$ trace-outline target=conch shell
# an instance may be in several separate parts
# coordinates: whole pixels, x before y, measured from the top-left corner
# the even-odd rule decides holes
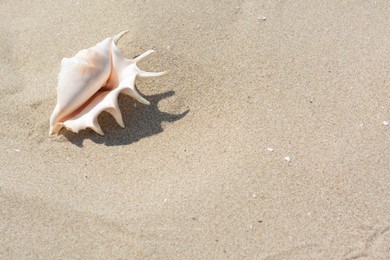
[[[103,111],[107,111],[112,115],[120,126],[124,127],[122,116],[118,106],[118,96],[121,92],[132,97],[141,103],[148,105],[150,103],[138,93],[135,87],[135,80],[137,76],[144,77],[150,77],[161,76],[167,72],[146,72],[139,69],[136,63],[141,60],[154,51],[150,50],[133,59],[127,59],[122,56],[116,45],[119,39],[129,31],[123,31],[117,35],[106,39],[88,49],[84,49],[80,51],[72,58],[63,58],[61,62],[61,68],[58,76],[57,97],[57,104],[50,118],[50,130],[49,134],[58,134],[63,127],[76,133],[83,129],[90,128],[99,134],[104,136],[97,119],[98,115]]]

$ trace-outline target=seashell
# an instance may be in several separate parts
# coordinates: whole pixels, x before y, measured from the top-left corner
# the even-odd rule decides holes
[[[61,62],[61,68],[58,76],[57,97],[57,104],[50,118],[50,135],[54,134],[58,134],[63,127],[76,133],[83,129],[90,128],[99,134],[104,136],[97,119],[98,115],[103,111],[109,112],[120,126],[124,128],[124,123],[118,105],[118,97],[119,93],[124,93],[132,97],[141,103],[148,105],[150,103],[138,93],[135,87],[135,81],[137,76],[142,77],[154,77],[166,74],[168,72],[149,72],[143,71],[137,67],[136,63],[155,51],[149,50],[133,59],[127,59],[122,56],[116,45],[120,38],[129,31],[123,31],[115,36],[106,39],[88,49],[84,49],[80,51],[72,58],[63,58]]]

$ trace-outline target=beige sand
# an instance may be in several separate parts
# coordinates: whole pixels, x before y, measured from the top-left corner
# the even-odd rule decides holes
[[[390,1],[380,1],[186,1],[21,1],[3,0],[0,4],[0,254],[1,259],[46,258],[221,259],[349,259],[363,257],[370,259],[390,259],[390,128],[382,123],[390,120]],[[137,87],[153,104],[149,107],[135,104],[134,100],[124,96],[119,100],[127,128],[121,129],[109,114],[104,113],[98,118],[106,134],[103,138],[89,130],[78,134],[62,131],[60,137],[48,137],[49,118],[56,102],[56,79],[61,59],[126,29],[131,31],[118,45],[126,56],[131,57],[150,49],[157,51],[139,65],[147,71],[171,70],[167,77],[138,80]]]

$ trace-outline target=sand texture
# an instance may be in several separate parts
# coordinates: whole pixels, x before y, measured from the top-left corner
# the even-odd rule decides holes
[[[183,1],[102,1],[53,1],[1,0],[0,8],[0,259],[348,259],[390,259],[390,128],[384,121],[390,121],[390,0],[324,1],[320,0],[294,1]],[[120,96],[120,106],[126,127],[122,129],[110,114],[104,112],[98,118],[105,137],[87,129],[76,134],[63,130],[59,136],[49,137],[49,118],[55,106],[57,78],[61,59],[127,29],[131,31],[118,44],[124,56],[131,58],[153,48],[156,52],[141,62],[138,67],[147,71],[171,70],[166,77],[137,79],[137,88],[152,104],[145,106],[126,96]]]

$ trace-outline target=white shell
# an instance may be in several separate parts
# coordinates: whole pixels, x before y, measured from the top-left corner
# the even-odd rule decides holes
[[[99,134],[104,135],[97,120],[98,115],[103,111],[106,111],[113,115],[119,125],[124,127],[121,113],[118,106],[118,96],[120,92],[124,93],[132,97],[141,103],[149,105],[149,102],[140,95],[135,88],[135,80],[137,76],[146,77],[161,76],[167,72],[146,72],[141,70],[137,67],[136,63],[154,51],[152,49],[133,59],[125,59],[121,54],[116,44],[121,37],[129,31],[124,31],[113,37],[108,38],[88,49],[81,50],[73,58],[63,58],[61,62],[61,68],[58,76],[57,97],[57,104],[50,118],[50,130],[49,134],[58,134],[63,127],[76,133],[83,129],[90,128]]]

